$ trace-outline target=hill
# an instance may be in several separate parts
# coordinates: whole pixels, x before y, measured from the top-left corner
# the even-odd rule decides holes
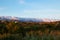
[[[12,17],[14,18],[8,17],[0,17],[0,38],[8,37],[13,35],[15,38],[17,35],[18,38],[22,37],[23,38],[27,36],[29,36],[29,37],[33,35],[34,37],[37,36],[41,36],[41,37],[45,35],[47,36],[51,35],[52,36],[60,36],[60,21],[46,21],[48,22],[38,19],[33,18],[35,19],[32,18],[24,18]]]

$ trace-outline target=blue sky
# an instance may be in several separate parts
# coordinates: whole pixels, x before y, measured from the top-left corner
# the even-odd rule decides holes
[[[50,18],[55,19],[60,19],[60,0],[0,0],[0,16],[13,16],[20,17],[33,18],[49,18],[52,19]]]

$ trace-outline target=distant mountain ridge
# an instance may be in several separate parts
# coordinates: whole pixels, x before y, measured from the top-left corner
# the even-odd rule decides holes
[[[17,20],[23,22],[50,22],[59,21],[57,20],[45,19],[47,18],[43,19],[33,18],[21,18],[17,17],[5,16],[0,16],[0,20]]]

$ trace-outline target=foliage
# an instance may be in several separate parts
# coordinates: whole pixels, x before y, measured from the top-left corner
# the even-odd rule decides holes
[[[1,36],[5,34],[6,32],[6,37],[3,37],[4,39],[5,40],[5,39],[10,40],[8,39],[13,40],[21,40],[19,39],[24,40],[54,40],[54,36],[56,36],[60,35],[60,22],[56,21],[58,22],[50,22],[52,23],[46,22],[47,23],[43,22],[39,23],[38,21],[38,23],[32,22],[23,22],[15,21],[11,20],[11,21],[2,20],[2,22],[0,19],[0,34]],[[14,34],[14,36],[11,35],[7,36],[8,32],[10,34]],[[17,33],[19,36],[16,36]],[[56,38],[58,39],[57,36]],[[2,40],[1,37],[0,38]],[[52,38],[52,36],[53,36],[53,37]]]

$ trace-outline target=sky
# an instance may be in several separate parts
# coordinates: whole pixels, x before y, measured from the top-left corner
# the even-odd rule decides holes
[[[60,0],[0,0],[0,16],[10,16],[19,17],[32,18],[43,18],[56,19],[60,19]]]

